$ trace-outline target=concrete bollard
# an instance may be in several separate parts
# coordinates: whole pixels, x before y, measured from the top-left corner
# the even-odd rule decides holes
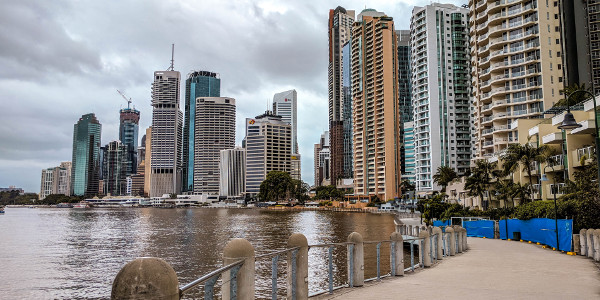
[[[437,259],[443,259],[443,244],[442,231],[440,227],[435,227],[431,230],[433,230],[433,234],[436,234],[437,244],[437,249],[436,247],[437,255]]]
[[[468,249],[467,236],[467,232],[466,228],[464,228],[462,229],[463,243],[463,251],[467,251]]]
[[[111,299],[167,299],[172,300],[179,299],[179,286],[177,276],[173,268],[166,262],[160,258],[148,257],[138,258],[126,264],[118,273],[113,282],[111,295]]]
[[[433,236],[433,226],[427,226],[426,228],[427,230],[431,237],[432,234]]]
[[[580,246],[581,242],[580,239],[580,235],[578,234],[573,234],[572,237],[573,253],[574,251],[577,255],[578,254],[581,252],[581,248]]]
[[[596,261],[600,261],[600,229],[596,229],[595,231],[594,229],[594,260]]]
[[[403,238],[401,234],[395,233],[391,233],[390,239],[392,242],[391,248],[392,246],[393,251],[390,251],[390,257],[391,269],[395,276],[404,276],[404,255]]]
[[[463,251],[463,244],[462,227],[458,227],[454,229],[456,230],[455,231],[457,242],[457,251],[458,253],[462,253]]]
[[[590,229],[592,228],[588,229],[586,233],[587,238],[587,257],[593,258],[594,250],[593,235],[594,229]]]
[[[236,238],[230,240],[226,245],[223,251],[223,264],[228,265],[236,262],[240,260],[244,260],[243,264],[236,274],[237,288],[237,299],[255,299],[255,252],[253,247],[246,239]],[[222,299],[228,300],[234,298],[231,294],[230,288],[222,287]],[[227,271],[222,274],[223,282],[229,282],[231,277],[231,271]]]
[[[348,277],[351,288],[352,287],[364,286],[364,248],[363,239],[361,235],[356,232],[352,232],[348,237],[348,242],[353,243],[353,244],[347,246],[348,250],[347,262],[348,268]]]
[[[430,267],[432,262],[431,261],[430,250],[429,252],[430,246],[430,237],[429,233],[425,230],[423,230],[422,232],[421,230],[419,237],[423,239],[424,240],[420,240],[419,255],[421,259],[420,259],[423,263],[424,267]]]
[[[449,236],[447,240],[449,244],[449,255],[452,256],[456,255],[456,237],[454,231],[455,230],[451,227],[449,225],[446,229],[446,232],[448,235]]]
[[[306,237],[302,234],[296,233],[291,235],[286,246],[289,248],[301,247],[295,255],[296,260],[295,271],[297,273],[293,277],[293,265],[292,260],[293,256],[293,252],[288,252],[287,265],[288,272],[287,281],[287,291],[288,299],[308,299],[308,243]],[[295,291],[293,288],[293,282],[294,278],[296,284]]]
[[[580,252],[579,254],[583,256],[587,256],[587,233],[586,235],[587,230],[585,229],[581,229],[580,232]]]
[[[414,236],[418,237],[420,233],[420,228],[419,226],[415,226],[414,228],[415,232],[414,231]]]

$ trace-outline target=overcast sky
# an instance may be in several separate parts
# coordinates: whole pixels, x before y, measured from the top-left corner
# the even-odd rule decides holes
[[[428,5],[431,1],[410,0],[390,1],[242,1],[192,0],[188,1],[124,0],[115,1],[19,0],[0,0],[0,153],[0,187],[14,185],[39,194],[41,170],[71,160],[73,125],[82,114],[94,112],[102,124],[102,144],[118,139],[119,111],[126,103],[116,91],[120,90],[133,99],[134,106],[141,111],[140,138],[151,122],[150,87],[154,71],[167,69],[170,63],[171,43],[175,43],[175,69],[182,73],[183,80],[191,70],[206,70],[219,73],[221,77],[221,96],[235,97],[237,105],[237,122],[236,143],[241,145],[244,129],[243,119],[263,113],[275,93],[295,88],[298,93],[298,138],[302,160],[302,179],[313,185],[313,145],[328,126],[327,82],[328,48],[327,30],[328,10],[339,5],[359,12],[366,7],[377,9],[395,18],[395,29],[408,29],[413,5]],[[465,1],[446,1],[464,5]]]

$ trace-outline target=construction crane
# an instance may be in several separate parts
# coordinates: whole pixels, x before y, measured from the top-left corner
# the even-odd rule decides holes
[[[128,109],[130,109],[130,105],[132,102],[131,98],[127,98],[124,93],[120,91],[117,88],[117,92],[125,99],[126,102],[127,100],[128,105]]]

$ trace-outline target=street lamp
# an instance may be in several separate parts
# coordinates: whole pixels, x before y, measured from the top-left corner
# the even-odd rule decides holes
[[[578,93],[583,93],[591,96],[593,102],[594,108],[593,107],[595,126],[595,139],[596,157],[596,161],[598,168],[598,184],[600,184],[600,137],[598,133],[599,128],[599,124],[598,117],[596,110],[596,102],[595,95],[590,92],[586,90],[577,90],[570,94],[567,98],[567,113],[566,113],[562,123],[557,127],[560,129],[565,129],[565,130],[578,128],[583,125],[576,123],[572,113],[570,111],[570,98],[574,95]]]
[[[554,175],[553,178],[553,186],[555,190],[554,189],[553,194],[555,213],[555,228],[557,244],[556,248],[560,251],[559,248],[559,236],[557,218],[558,218],[557,209],[557,201],[556,197],[557,189],[556,180],[556,175]],[[540,180],[543,181],[547,181],[549,180],[546,174],[546,169],[549,168],[554,172],[554,164],[551,168],[547,163],[545,167],[544,168],[544,172]]]

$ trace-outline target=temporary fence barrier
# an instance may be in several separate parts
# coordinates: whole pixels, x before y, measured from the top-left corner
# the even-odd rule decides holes
[[[508,223],[504,220],[499,220],[500,239],[507,239],[507,230],[509,239],[515,239],[529,241],[546,245],[557,248],[557,240],[555,219],[541,218],[537,218],[529,220],[509,219]],[[573,223],[573,219],[558,219],[558,233],[559,245],[558,249],[564,251],[571,251],[572,245]]]
[[[483,237],[493,239],[494,237],[494,226],[495,222],[491,220],[477,220],[475,221],[464,221],[463,224],[464,227],[467,231],[467,236],[472,237]]]

